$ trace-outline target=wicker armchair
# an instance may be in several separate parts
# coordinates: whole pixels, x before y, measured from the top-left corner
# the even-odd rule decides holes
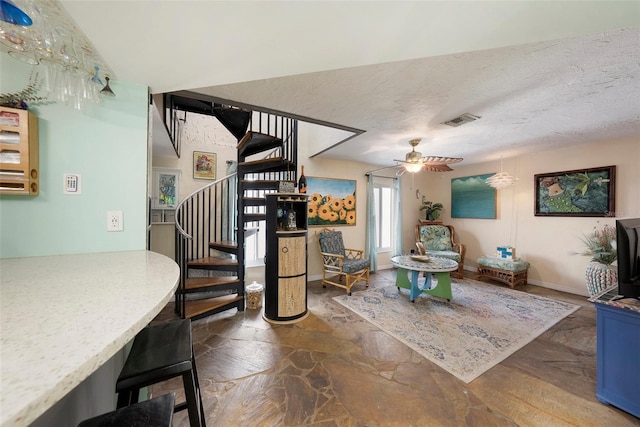
[[[347,295],[351,295],[351,288],[357,282],[365,280],[368,288],[369,280],[369,272],[370,263],[368,259],[364,259],[364,251],[355,249],[348,249],[344,247],[342,232],[329,229],[324,229],[316,233],[319,247],[323,262],[323,274],[322,283],[325,288],[327,283],[347,290]]]
[[[416,238],[416,245],[419,254],[423,255],[427,254],[432,256],[436,256],[451,259],[458,262],[457,278],[462,279],[463,277],[464,261],[466,249],[464,244],[455,242],[455,232],[454,227],[450,225],[418,223],[415,228]]]

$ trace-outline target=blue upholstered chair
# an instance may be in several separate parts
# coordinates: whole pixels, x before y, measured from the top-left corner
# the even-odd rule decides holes
[[[357,282],[365,280],[368,288],[369,280],[369,271],[370,263],[368,259],[364,259],[364,251],[355,249],[349,249],[344,247],[342,232],[329,229],[325,229],[316,233],[323,262],[323,276],[322,283],[325,288],[327,283],[346,289],[348,295],[351,295],[351,288]]]
[[[416,226],[416,245],[419,254],[441,257],[453,260],[458,262],[457,278],[462,279],[463,275],[464,260],[466,249],[465,245],[461,243],[455,242],[455,231],[453,226],[449,225],[438,224],[418,223]]]

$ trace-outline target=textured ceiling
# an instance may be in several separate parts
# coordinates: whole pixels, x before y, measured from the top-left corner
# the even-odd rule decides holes
[[[424,154],[466,158],[467,162],[487,160],[487,156],[503,155],[507,157],[533,149],[540,150],[558,146],[640,134],[640,28],[554,41],[338,70],[199,89],[203,93],[300,114],[304,116],[366,130],[363,134],[329,151],[327,156],[357,159],[363,156],[374,164],[390,164],[390,151],[402,160],[409,149],[408,141],[413,138],[423,138],[417,150]],[[482,118],[455,128],[440,124],[463,113],[470,113]]]
[[[323,156],[361,160],[378,165],[389,165],[409,151],[409,139],[423,138],[417,149],[425,155],[464,157],[467,164],[554,147],[622,137],[640,137],[640,2],[543,2],[529,1],[507,2],[418,2],[314,1],[306,2],[130,1],[120,2],[63,0],[62,4],[115,72],[115,78],[146,83],[153,93],[178,90],[189,90],[364,130],[362,134],[324,152]],[[482,118],[457,129],[439,124],[467,112]],[[313,148],[322,152],[328,145],[319,145]]]

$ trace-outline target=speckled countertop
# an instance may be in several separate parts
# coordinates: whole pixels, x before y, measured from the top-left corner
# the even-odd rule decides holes
[[[0,426],[28,425],[107,361],[153,319],[171,298],[178,282],[179,272],[177,264],[167,256],[145,251],[122,252],[7,259],[0,259],[0,391]]]
[[[626,309],[640,313],[640,299],[636,298],[625,298],[617,294],[618,289],[618,285],[616,284],[590,297],[589,301],[600,304],[607,305],[619,308]]]

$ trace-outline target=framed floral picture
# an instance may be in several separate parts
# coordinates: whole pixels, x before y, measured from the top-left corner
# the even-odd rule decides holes
[[[193,178],[198,179],[216,179],[216,154],[207,152],[193,151]]]
[[[615,182],[616,166],[592,168],[548,173],[534,175],[535,216],[562,216],[585,217],[604,217],[615,216]]]
[[[321,226],[356,225],[356,180],[351,180],[331,179],[327,178],[307,177],[307,194],[309,195],[308,208],[308,226]]]

